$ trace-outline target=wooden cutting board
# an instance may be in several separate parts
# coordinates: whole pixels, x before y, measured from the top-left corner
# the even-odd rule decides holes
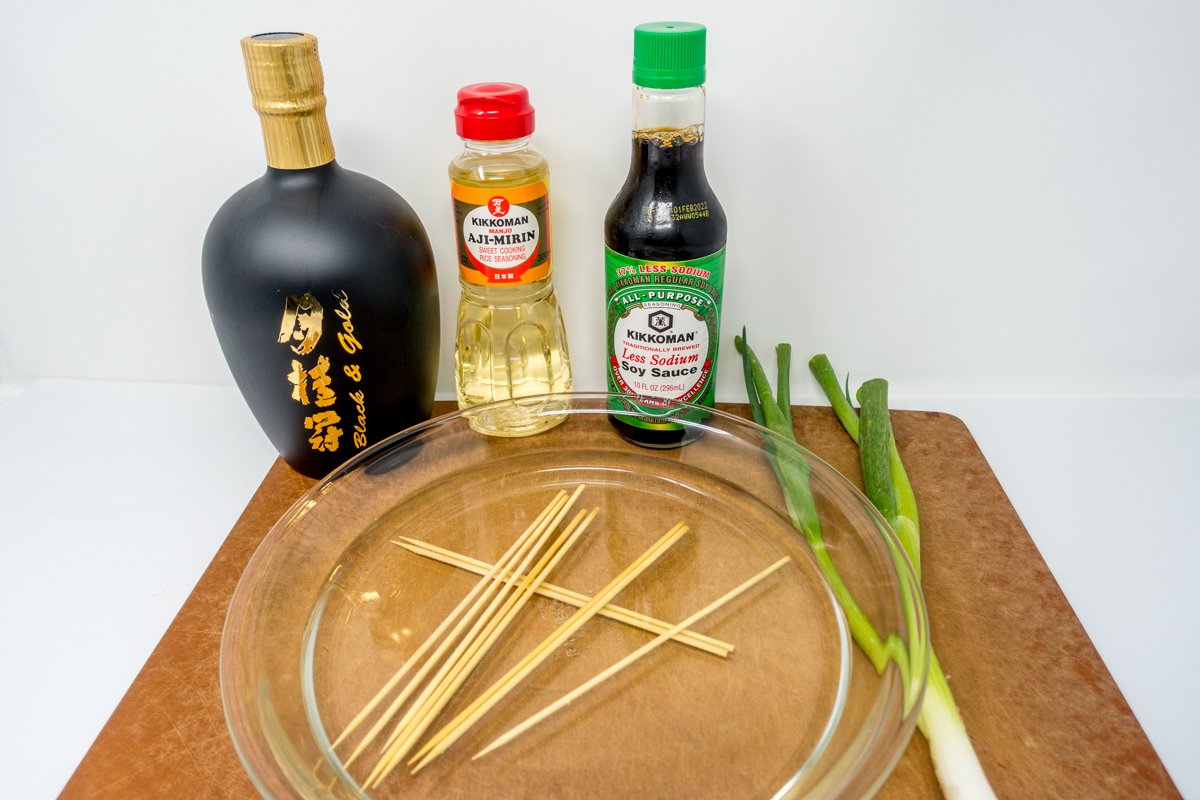
[[[1151,798],[1180,796],[966,427],[954,416],[925,412],[893,412],[893,426],[921,508],[923,577],[935,645],[984,768],[1000,798]],[[236,758],[224,721],[218,679],[219,646],[227,603],[248,560],[278,517],[313,483],[278,460],[65,788],[63,798],[253,798],[255,791]],[[795,407],[793,413],[799,440],[861,486],[856,450],[828,408]],[[940,796],[925,742],[918,733],[878,796],[889,800]],[[724,409],[746,416],[746,405],[726,405]],[[450,411],[452,404],[439,402],[435,413]]]

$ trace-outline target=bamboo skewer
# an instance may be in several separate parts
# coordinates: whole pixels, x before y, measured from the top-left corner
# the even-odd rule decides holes
[[[495,566],[487,562],[409,537],[401,537],[393,543],[419,555],[478,574],[486,574]],[[673,624],[610,603],[599,610],[598,614],[657,635],[671,628]],[[734,645],[690,630],[682,630],[672,637],[677,642],[714,655],[725,657],[734,650]],[[536,590],[537,594],[581,608],[592,598],[588,595],[548,583],[543,583]]]
[[[393,729],[386,740],[383,749],[390,747],[409,727],[414,718],[418,716],[445,677],[462,658],[464,653],[470,649],[479,636],[481,631],[489,627],[507,605],[516,586],[507,576],[508,569],[504,569],[495,579],[502,590],[491,601],[464,636],[459,639],[453,651],[443,662],[425,688]],[[551,527],[546,529],[533,547],[526,553],[519,567],[511,563],[509,568],[526,569],[553,531]],[[586,512],[581,511],[568,527],[568,533],[576,527]]]
[[[417,762],[412,772],[416,773],[448,748],[550,655],[568,638],[632,581],[650,566],[688,531],[686,524],[678,523],[555,631],[519,663],[478,697],[474,702],[430,739],[409,763]],[[382,780],[398,763],[399,759],[392,759],[375,783]]]
[[[536,538],[527,539],[493,577],[492,582],[463,618],[441,643],[405,688],[395,699],[351,757],[344,763],[348,765],[391,720],[412,694],[421,687],[428,675],[441,664],[440,668],[396,726],[383,746],[385,750],[427,697],[445,671],[471,642],[481,627],[487,623],[511,590],[511,583],[504,578],[511,569],[526,568],[563,518],[584,488],[581,484],[567,501],[559,507],[553,517],[544,520],[535,532]],[[451,647],[455,648],[443,662],[444,657]]]
[[[703,618],[751,588],[790,562],[790,557],[784,557],[732,590],[636,650],[500,736],[472,757],[472,761],[478,759],[509,742],[524,732],[568,705],[593,688],[659,647],[680,631]]]
[[[506,562],[518,546],[529,537],[545,518],[552,514],[566,496],[565,491],[560,490],[534,521],[514,542],[509,549],[496,563],[495,568],[484,573],[482,578],[405,662],[373,698],[346,727],[332,744],[332,748],[339,746],[370,714],[378,705],[395,687],[411,667],[418,662],[459,615],[495,576],[502,562]]]
[[[511,596],[460,656],[446,661],[450,669],[445,668],[431,684],[436,687],[423,702],[414,703],[413,709],[419,709],[401,735],[399,724],[389,739],[389,744],[394,743],[381,760],[381,764],[391,759],[401,759],[408,753],[480,662],[531,597],[536,589],[548,576],[591,523],[599,511],[598,507],[585,516],[582,510],[558,539],[548,548],[532,571],[523,579],[519,591]],[[509,581],[515,586],[516,576]]]
[[[537,539],[543,540],[560,522],[583,490],[585,486],[581,483],[568,498],[561,490],[551,503],[517,539],[497,562],[494,569],[478,582],[459,605],[399,671],[402,678],[410,665],[419,662],[419,656],[429,649],[465,605],[471,604],[449,633],[444,637],[405,688],[392,702],[344,763],[348,767],[378,735],[465,629],[471,623],[495,590],[505,583],[503,575],[514,567]],[[358,725],[399,681],[399,677],[394,676],[356,719]],[[347,734],[338,738],[342,741]]]

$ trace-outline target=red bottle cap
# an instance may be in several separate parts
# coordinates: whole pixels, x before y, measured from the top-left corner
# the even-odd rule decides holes
[[[458,103],[455,112],[457,133],[461,138],[488,141],[515,139],[531,135],[534,130],[534,108],[530,105],[526,88],[520,85],[511,83],[480,83],[463,87],[457,94]]]

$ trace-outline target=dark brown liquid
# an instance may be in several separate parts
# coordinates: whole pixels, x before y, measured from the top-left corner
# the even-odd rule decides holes
[[[634,135],[630,170],[623,186],[610,206],[605,218],[605,244],[616,252],[637,259],[664,261],[685,261],[709,255],[725,247],[727,234],[726,217],[703,172],[703,137],[670,136],[675,131],[638,132]],[[624,438],[644,446],[659,448],[677,447],[697,437],[694,429],[666,430],[647,430],[630,425],[615,416],[609,419]],[[672,207],[706,204],[707,216],[690,219],[674,219]]]

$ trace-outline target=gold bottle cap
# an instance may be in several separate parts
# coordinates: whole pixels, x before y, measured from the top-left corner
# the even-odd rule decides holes
[[[334,159],[334,151],[325,114],[324,80],[317,50],[317,38],[311,34],[291,33],[266,33],[242,38],[241,45],[254,107],[260,115],[268,164],[278,169],[304,169],[326,164]]]

